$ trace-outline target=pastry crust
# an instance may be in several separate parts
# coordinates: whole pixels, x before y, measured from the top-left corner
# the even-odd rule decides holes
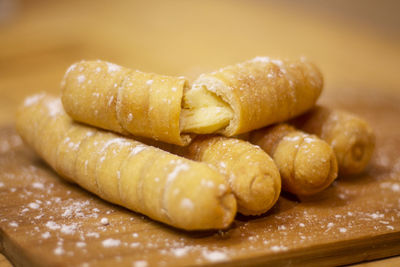
[[[62,90],[62,100],[65,110],[74,120],[105,129],[111,130],[125,135],[132,134],[179,145],[187,145],[191,139],[189,135],[180,133],[180,116],[183,91],[188,85],[188,81],[184,78],[173,77],[131,70],[108,62],[100,61],[82,61],[71,66],[67,71],[61,84]]]
[[[194,82],[191,90],[202,90],[202,88],[214,93],[229,105],[233,113],[233,117],[227,126],[217,131],[226,136],[231,136],[243,133],[269,125],[277,122],[281,122],[298,115],[313,107],[322,90],[323,84],[323,79],[321,74],[317,68],[311,63],[305,59],[295,60],[272,60],[266,57],[258,57],[251,60],[241,63],[223,68],[209,74],[203,74]]]
[[[321,106],[317,106],[309,112],[291,121],[292,124],[304,131],[318,136],[329,144],[334,150],[338,163],[340,174],[347,175],[356,174],[362,172],[368,164],[372,156],[375,145],[375,136],[371,128],[368,123],[355,115],[350,113]]]
[[[277,202],[281,189],[281,180],[278,168],[270,156],[261,149],[243,140],[213,135],[200,135],[195,138],[191,144],[186,147],[180,147],[150,140],[143,140],[147,143],[183,157],[206,163],[213,167],[225,176],[236,198],[238,205],[238,212],[244,215],[259,215],[269,210]]]
[[[258,145],[272,157],[279,169],[282,180],[282,189],[299,196],[302,196],[315,194],[327,188],[337,177],[338,168],[336,158],[332,149],[326,142],[313,135],[307,134],[298,130],[284,123],[254,131],[249,134],[249,139],[251,143]]]
[[[245,141],[232,138],[217,136],[199,136],[189,146],[185,156],[192,159],[210,164],[226,176],[238,203],[238,211],[245,215],[259,215],[266,212],[275,204],[279,197],[281,189],[281,180],[279,171],[273,160],[261,149]]]
[[[179,228],[189,230],[221,229],[228,227],[233,220],[236,212],[236,200],[223,176],[205,164],[189,160],[127,138],[73,122],[63,110],[59,99],[44,94],[27,100],[19,109],[17,116],[17,130],[21,136],[56,172],[106,200],[146,215],[154,219]]]

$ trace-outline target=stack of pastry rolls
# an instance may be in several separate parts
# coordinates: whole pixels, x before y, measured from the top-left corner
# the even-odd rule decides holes
[[[373,151],[374,137],[371,129],[364,121],[351,114],[314,106],[324,86],[321,72],[308,60],[276,60],[265,57],[258,57],[248,61],[227,67],[214,72],[200,75],[192,84],[185,77],[174,77],[136,71],[103,61],[82,61],[70,66],[61,83],[61,98],[40,94],[28,97],[20,107],[17,116],[17,129],[22,137],[58,174],[106,200],[175,227],[187,230],[223,229],[229,227],[237,211],[245,215],[258,215],[266,212],[276,203],[282,189],[299,196],[315,194],[328,187],[336,178],[338,173],[351,174],[360,172],[366,167]]]

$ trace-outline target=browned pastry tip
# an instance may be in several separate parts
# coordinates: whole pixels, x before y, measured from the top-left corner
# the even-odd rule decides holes
[[[314,135],[310,135],[295,129],[287,124],[279,124],[258,130],[251,133],[249,139],[252,143],[258,145],[272,157],[279,169],[281,176],[283,189],[297,195],[311,195],[320,192],[329,186],[337,178],[337,161],[332,149],[327,143]]]
[[[355,115],[344,111],[327,108],[328,107],[317,106],[309,112],[291,121],[292,124],[304,131],[318,136],[329,144],[334,150],[338,163],[340,174],[346,175],[355,174],[362,172],[368,164],[372,156],[375,144],[375,136],[372,129],[367,122]]]

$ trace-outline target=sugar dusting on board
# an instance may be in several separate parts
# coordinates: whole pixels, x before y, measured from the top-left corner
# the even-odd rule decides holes
[[[9,223],[9,226],[14,227],[18,227],[19,225],[17,222],[13,221]]]
[[[23,144],[22,140],[19,135],[13,134],[8,138],[4,138],[0,139],[0,153],[4,153],[12,149],[14,149],[22,145]],[[1,180],[0,182],[1,184]]]
[[[228,260],[230,258],[225,253],[217,251],[210,251],[204,250],[202,254],[205,259],[211,262],[216,262]]]
[[[147,267],[148,265],[147,261],[141,260],[137,260],[139,261],[134,261],[132,264],[133,267]]]
[[[103,219],[102,217],[100,221],[102,225],[108,225],[109,223],[108,219],[105,217],[103,217]]]
[[[109,238],[107,239],[102,241],[102,245],[105,247],[115,247],[120,246],[121,242],[120,240],[111,238]]]

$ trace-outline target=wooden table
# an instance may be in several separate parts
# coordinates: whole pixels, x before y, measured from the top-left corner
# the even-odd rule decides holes
[[[297,57],[304,55],[314,60],[321,68],[325,77],[326,86],[321,102],[332,106],[343,107],[366,117],[378,132],[379,143],[384,146],[375,157],[367,175],[391,170],[393,182],[400,180],[391,147],[391,141],[384,141],[388,138],[396,139],[400,134],[399,119],[400,81],[398,77],[400,57],[400,22],[397,13],[399,6],[397,1],[370,2],[366,1],[338,1],[322,4],[317,0],[289,2],[235,1],[154,1],[149,2],[119,1],[63,1],[0,1],[0,128],[3,140],[14,135],[13,124],[16,107],[26,95],[39,91],[58,92],[60,79],[68,65],[81,59],[103,59],[141,70],[174,75],[186,75],[193,78],[200,73],[259,55],[287,57]],[[306,210],[314,201],[302,206],[290,198],[283,198],[269,216],[255,219],[238,218],[236,226],[247,228],[246,238],[253,238],[257,244],[267,240],[250,235],[260,231],[254,225],[262,224],[295,204]],[[174,231],[103,202],[93,200],[95,205],[99,205],[106,211],[114,210],[127,221],[131,217],[156,231],[164,231],[162,235],[177,238]],[[400,254],[399,248],[394,244],[386,248],[391,253],[370,249],[369,254],[347,261],[338,256],[321,262],[329,264],[340,264],[360,261]],[[83,199],[92,197],[75,187],[62,183],[43,163],[37,163],[46,179],[53,179],[60,188],[72,188],[70,194]],[[364,182],[359,180],[345,181],[339,179],[338,184],[327,190],[326,195],[333,194],[336,190]],[[262,262],[251,256],[248,260],[244,254],[240,263],[255,264]],[[400,264],[399,258],[392,258],[375,264]],[[108,258],[102,264],[117,263],[121,259],[117,257],[112,260]],[[0,267],[9,264],[4,258],[0,258]],[[189,263],[190,259],[183,257],[179,264]],[[29,154],[29,150],[20,150],[21,155]],[[15,149],[27,149],[16,143]],[[277,246],[272,250],[286,250]],[[372,177],[364,181],[375,181]],[[285,263],[284,258],[276,262]],[[19,158],[18,164],[25,162]],[[177,250],[177,255],[185,250]]]

